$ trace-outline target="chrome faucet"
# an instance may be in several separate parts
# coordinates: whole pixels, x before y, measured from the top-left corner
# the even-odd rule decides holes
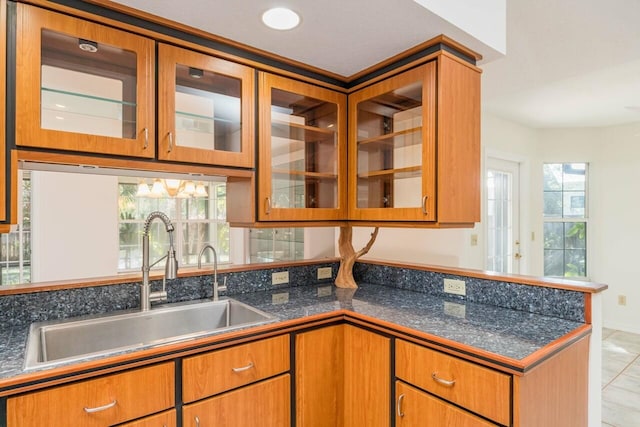
[[[201,249],[199,254],[198,261],[198,267],[200,270],[202,265],[201,263],[202,257],[206,249],[210,249],[213,253],[214,257],[214,271],[213,292],[213,300],[216,301],[219,299],[219,290],[226,291],[226,275],[225,278],[225,286],[219,287],[217,276],[217,253],[215,249],[212,245],[208,244]]]
[[[142,239],[142,250],[143,254],[142,273],[141,298],[141,310],[146,311],[150,310],[151,302],[167,300],[166,283],[166,279],[174,279],[177,277],[178,265],[175,255],[175,251],[173,243],[173,235],[174,227],[169,218],[162,212],[156,211],[149,214],[145,221]],[[160,219],[165,225],[166,230],[169,235],[169,249],[166,255],[165,255],[150,265],[149,262],[149,235],[151,223],[156,219]],[[165,267],[165,273],[163,277],[163,286],[162,291],[150,292],[149,274],[151,267],[166,258],[167,259]]]

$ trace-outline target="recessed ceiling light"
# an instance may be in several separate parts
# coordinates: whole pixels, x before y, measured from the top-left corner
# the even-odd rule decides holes
[[[267,10],[262,16],[263,23],[269,27],[278,30],[289,30],[297,27],[300,22],[300,16],[295,12],[290,9],[281,7],[278,7]]]

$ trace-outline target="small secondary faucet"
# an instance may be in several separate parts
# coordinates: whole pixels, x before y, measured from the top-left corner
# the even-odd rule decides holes
[[[212,245],[208,244],[201,249],[199,254],[198,261],[198,268],[200,269],[202,265],[201,263],[202,257],[206,249],[210,249],[213,253],[214,257],[214,271],[213,292],[213,300],[216,301],[219,299],[219,290],[226,291],[226,286],[219,287],[217,279],[217,253],[215,249]],[[226,276],[225,278],[225,285],[226,283]]]
[[[167,296],[166,289],[166,279],[174,279],[177,277],[178,265],[175,255],[175,251],[173,243],[173,235],[174,227],[169,218],[162,212],[156,211],[149,214],[145,221],[142,239],[142,250],[143,254],[142,271],[141,300],[141,310],[146,311],[150,310],[151,302],[166,300]],[[149,235],[151,223],[156,219],[160,219],[164,223],[166,230],[169,235],[169,249],[166,255],[165,255],[150,265],[149,244]],[[162,291],[154,292],[150,292],[149,274],[151,267],[166,258],[167,259],[165,267],[165,273],[163,279],[163,287]]]

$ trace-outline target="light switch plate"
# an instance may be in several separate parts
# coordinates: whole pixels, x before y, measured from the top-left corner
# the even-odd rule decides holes
[[[272,273],[272,284],[275,285],[281,284],[285,284],[289,283],[289,272],[287,271],[284,271],[280,272],[276,272]]]

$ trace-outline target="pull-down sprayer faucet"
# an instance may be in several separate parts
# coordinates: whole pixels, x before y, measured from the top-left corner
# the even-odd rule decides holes
[[[151,302],[164,300],[167,298],[166,287],[166,279],[174,279],[177,277],[178,265],[175,255],[175,251],[173,241],[173,235],[174,227],[168,217],[162,212],[156,211],[149,214],[145,221],[142,239],[142,250],[143,254],[141,296],[141,310],[146,311],[150,310]],[[149,262],[149,235],[151,223],[156,219],[160,219],[164,223],[166,230],[169,235],[169,249],[166,255],[162,257],[150,265]],[[152,292],[150,290],[149,276],[150,268],[166,258],[167,259],[165,267],[165,274],[163,278],[163,287],[162,291]]]

